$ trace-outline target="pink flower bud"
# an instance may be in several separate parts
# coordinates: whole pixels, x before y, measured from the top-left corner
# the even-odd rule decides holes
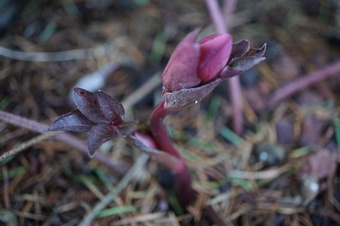
[[[232,39],[231,35],[227,34],[218,34],[211,36],[207,37],[199,41],[200,47],[200,56],[198,72],[199,77],[203,83],[209,82],[215,78],[218,73],[222,70],[227,63],[230,56],[231,51],[232,47]]]
[[[176,48],[171,56],[162,76],[162,82],[164,86],[164,92],[170,92],[186,88],[197,86],[201,81],[198,77],[196,72],[199,62],[199,44],[195,43],[199,30],[195,30],[187,35],[179,44]]]
[[[196,30],[188,34],[179,44],[174,51],[162,75],[162,81],[164,88],[164,92],[171,92],[187,88],[192,88],[206,83],[216,78],[219,73],[227,63],[232,49],[232,37],[228,34],[219,34],[207,37],[198,42],[195,41],[200,30],[196,29]]]

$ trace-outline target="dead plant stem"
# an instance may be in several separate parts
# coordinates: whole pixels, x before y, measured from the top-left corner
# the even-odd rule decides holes
[[[10,150],[0,155],[0,161],[2,161],[9,157],[19,153],[20,152],[42,141],[50,137],[54,136],[61,132],[46,132],[31,139]]]
[[[234,132],[239,135],[243,133],[243,122],[244,122],[242,110],[242,99],[240,81],[238,76],[229,79],[228,82],[229,92],[231,100],[232,108],[232,127]],[[213,22],[216,28],[218,34],[219,33],[227,33],[227,27],[220,8],[218,4],[217,0],[205,0],[206,4],[208,8]]]
[[[269,106],[273,106],[278,103],[282,100],[289,97],[294,94],[312,85],[333,75],[340,72],[340,60],[338,60],[321,69],[311,73],[304,76],[302,76],[297,79],[278,89],[271,97],[268,102]]]
[[[49,126],[45,124],[37,122],[36,121],[19,116],[6,112],[0,110],[0,119],[12,125],[30,130],[39,133],[44,133],[48,131]],[[86,143],[82,140],[69,134],[65,133],[58,134],[55,138],[66,143],[78,149],[84,154],[88,157],[88,152]],[[94,158],[101,162],[121,175],[125,174],[127,170],[126,166],[122,164],[112,162],[111,158],[99,152],[97,152]]]

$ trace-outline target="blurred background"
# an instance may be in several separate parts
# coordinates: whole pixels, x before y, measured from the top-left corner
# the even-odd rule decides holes
[[[92,225],[197,225],[235,225],[336,225],[340,220],[340,192],[339,169],[340,125],[339,111],[340,79],[339,72],[269,106],[268,102],[275,92],[302,77],[338,61],[340,57],[340,2],[336,0],[263,0],[259,1],[239,0],[232,16],[227,18],[233,41],[248,39],[253,47],[260,47],[267,42],[266,61],[240,76],[244,102],[245,132],[239,137],[230,130],[231,110],[227,85],[223,83],[201,103],[166,119],[170,133],[184,154],[192,173],[198,201],[186,211],[170,203],[162,187],[175,186],[170,173],[151,160],[132,181]],[[154,105],[161,99],[161,74],[173,50],[183,37],[197,27],[202,28],[201,37],[216,33],[204,1],[108,0],[1,0],[0,5],[0,110],[49,125],[57,117],[75,109],[72,99],[72,87],[79,86],[94,91],[101,89],[124,103],[129,120],[146,123]],[[0,162],[0,225],[49,225],[77,225],[90,211],[123,177],[97,160],[81,154],[77,149],[50,137],[30,147],[15,156]],[[101,152],[128,170],[142,153],[122,139],[114,139],[101,147]],[[0,154],[36,137],[38,133],[0,121]],[[85,140],[87,134],[72,134]]]

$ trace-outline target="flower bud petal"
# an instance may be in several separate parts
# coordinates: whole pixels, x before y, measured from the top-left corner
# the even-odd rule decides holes
[[[218,34],[211,36],[207,37],[199,41],[200,47],[200,58],[198,71],[199,77],[203,83],[210,81],[216,77],[218,73],[222,70],[227,63],[230,56],[231,51],[232,47],[232,39],[231,35],[227,34]]]
[[[199,44],[195,43],[199,30],[197,29],[186,36],[179,44],[176,48],[171,56],[162,76],[162,81],[164,88],[164,92],[171,92],[185,88],[188,88],[196,86],[201,82],[197,74],[197,69],[199,61],[199,54],[200,50],[199,48]]]

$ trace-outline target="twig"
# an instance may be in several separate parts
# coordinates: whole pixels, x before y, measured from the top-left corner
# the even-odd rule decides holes
[[[319,70],[309,74],[301,77],[293,81],[281,88],[276,91],[271,97],[268,102],[268,106],[273,106],[278,103],[282,100],[294,94],[299,91],[304,89],[311,85],[312,85],[335,74],[340,72],[340,60],[338,60],[331,64],[330,64],[323,68]]]
[[[223,18],[222,13],[217,1],[215,0],[205,0],[207,6],[212,20],[216,28],[216,31],[219,33],[227,33],[227,30],[225,22]]]
[[[31,139],[10,150],[0,155],[0,161],[2,161],[7,158],[16,154],[46,139],[53,136],[61,132],[47,132],[43,134],[42,134]]]
[[[234,132],[239,135],[243,133],[243,122],[242,105],[241,88],[239,79],[238,75],[234,77],[229,79],[228,82],[229,92],[231,100],[232,108],[232,127]],[[218,33],[227,33],[227,28],[224,20],[219,6],[217,0],[205,0],[206,4],[208,8],[212,19]]]
[[[233,225],[225,222],[224,221],[221,217],[214,209],[210,204],[209,206],[207,206],[204,210],[204,215],[210,219],[215,224],[219,226],[224,226]]]
[[[231,20],[232,15],[234,12],[238,1],[236,0],[224,0],[223,6],[222,7],[222,11],[224,19],[226,26],[227,31],[231,25],[230,18]]]
[[[40,133],[44,133],[48,131],[49,126],[26,118],[22,117],[6,112],[0,110],[0,119],[6,122],[15,126],[27,129],[36,132]],[[78,149],[84,154],[88,157],[88,152],[86,143],[82,140],[71,135],[66,133],[62,133],[58,135],[55,138],[66,143]],[[124,165],[117,163],[112,162],[111,158],[99,152],[93,157],[118,173],[122,175],[126,173],[127,169]]]
[[[108,49],[106,45],[103,45],[103,46],[96,48],[79,49],[71,50],[56,52],[25,52],[8,49],[0,46],[0,56],[8,57],[8,58],[25,61],[45,62],[56,61],[80,60],[83,59],[91,59],[97,57],[99,56],[97,55],[106,55],[104,54],[108,52],[107,48]]]
[[[277,178],[278,176],[292,168],[294,166],[291,164],[286,164],[286,165],[276,168],[267,170],[254,172],[250,171],[233,170],[227,175],[232,178],[247,179],[251,180],[260,179],[270,179]]]
[[[113,189],[98,203],[96,205],[92,210],[93,211],[89,212],[79,225],[80,226],[86,226],[90,225],[93,219],[98,215],[101,210],[107,206],[110,202],[114,201],[119,193],[125,188],[135,175],[146,163],[149,158],[150,157],[146,154],[142,154],[131,169],[128,172],[120,182],[117,186],[117,187]]]
[[[79,59],[93,58],[94,54],[93,53],[94,49],[84,49],[72,50],[57,52],[25,52],[8,49],[0,46],[0,55],[6,57],[13,59],[25,61],[34,61],[38,62],[55,61],[80,60]]]

